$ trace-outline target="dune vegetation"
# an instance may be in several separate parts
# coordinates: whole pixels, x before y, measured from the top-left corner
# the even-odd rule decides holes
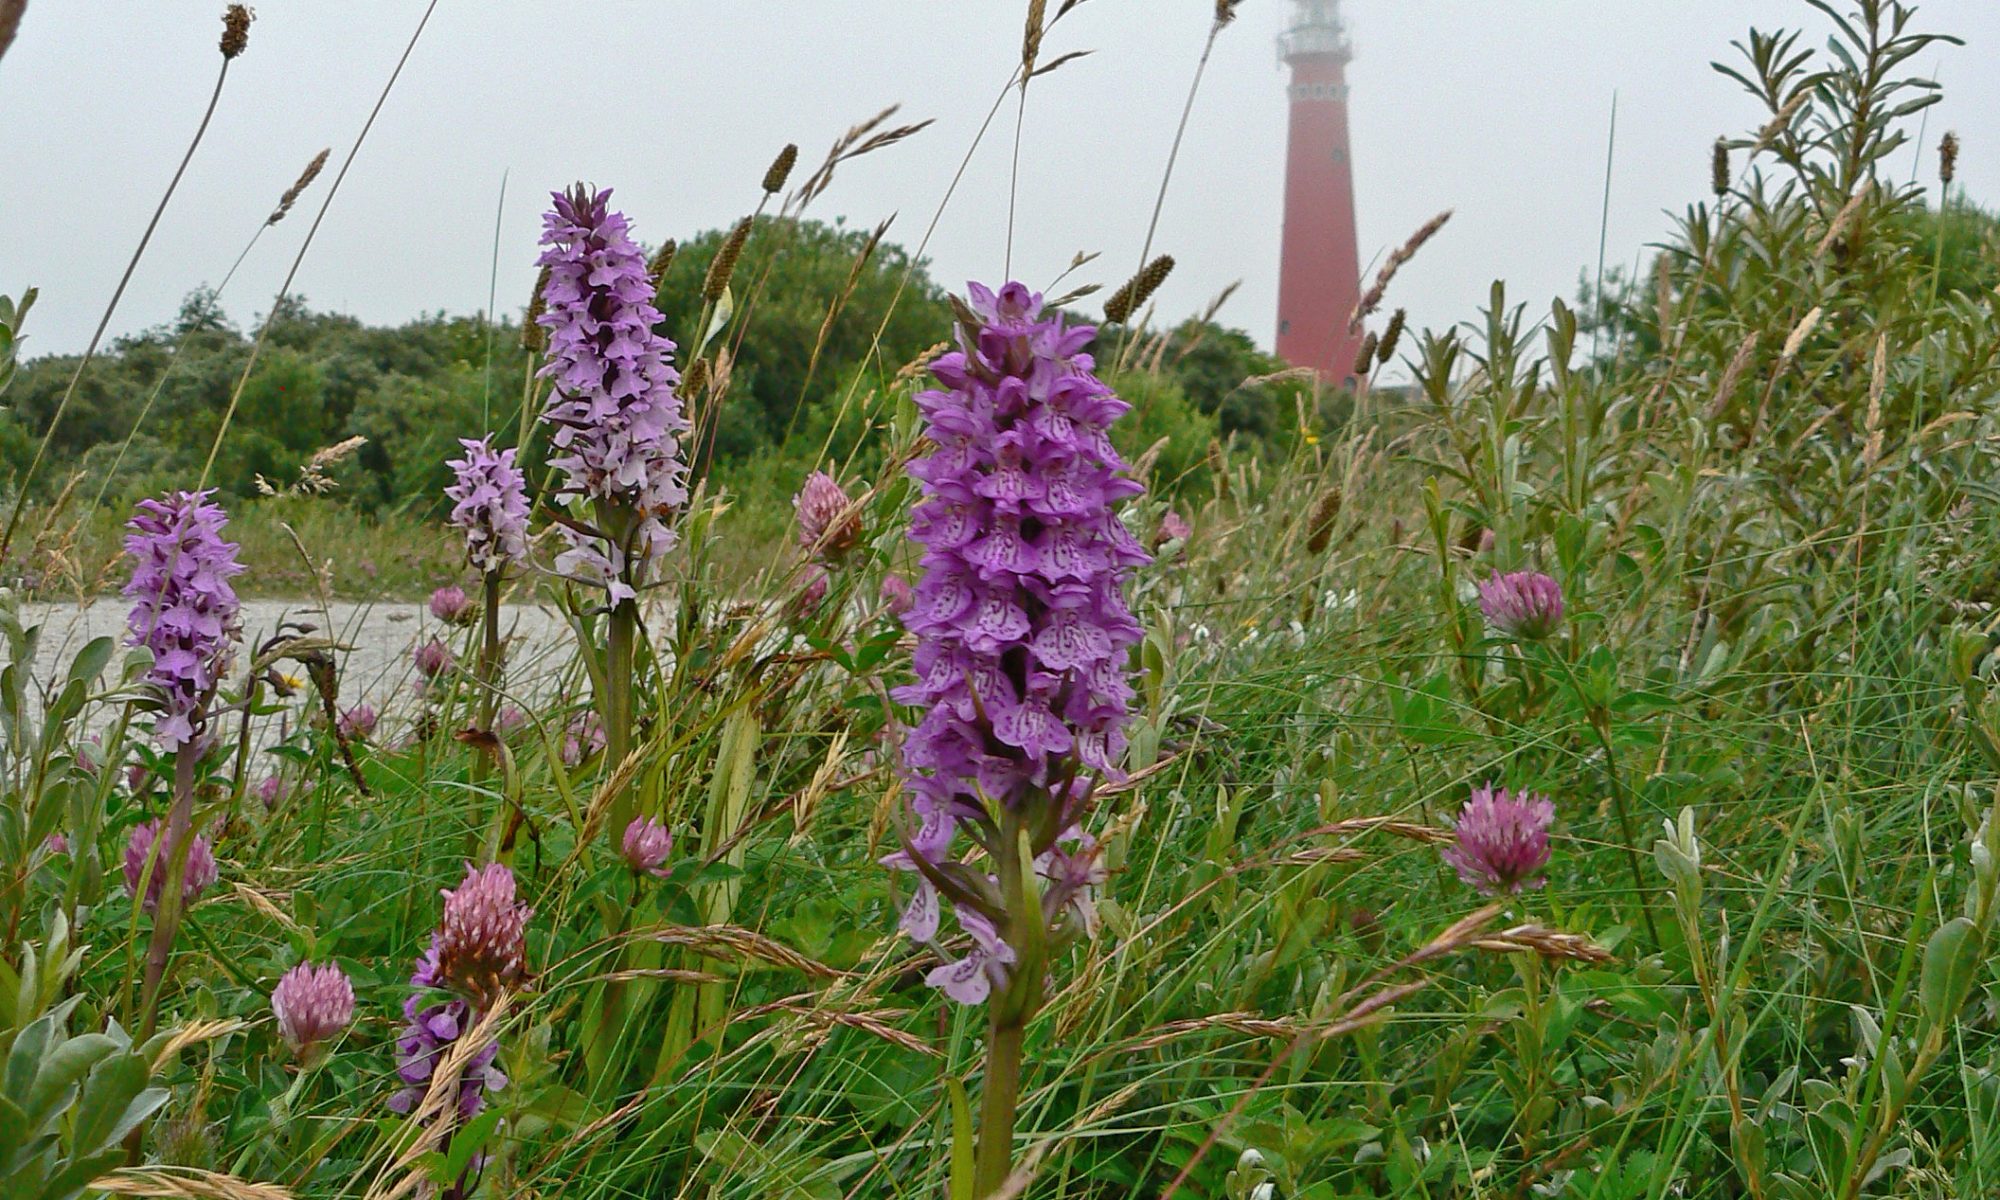
[[[1209,314],[1175,325],[1150,311],[1166,258],[1114,289],[932,284],[920,254],[808,216],[838,164],[906,137],[893,113],[856,127],[813,169],[786,147],[742,224],[675,246],[607,189],[552,180],[534,301],[511,323],[440,318],[386,331],[281,304],[247,332],[193,303],[180,324],[79,357],[14,362],[31,298],[0,303],[0,455],[9,469],[0,715],[0,1195],[217,1197],[1195,1198],[1966,1198],[2000,1195],[2000,698],[1995,695],[2000,257],[1991,220],[1953,187],[1957,140],[1923,124],[1937,87],[1914,72],[1950,42],[1891,0],[1811,0],[1799,31],[1751,32],[1722,69],[1769,113],[1692,165],[1685,218],[1645,271],[1565,304],[1509,296],[1447,329],[1406,328],[1393,278],[1427,233],[1390,255],[1355,318],[1372,332],[1348,387],[1287,372]],[[431,594],[409,686],[393,704],[363,703],[327,627],[246,628],[239,594]],[[130,632],[35,673],[37,600],[96,593],[131,610]],[[551,607],[575,633],[562,687],[527,684],[499,618],[510,603]],[[985,65],[1031,97],[1068,4],[1032,3],[1023,53]],[[295,429],[281,386],[330,398]],[[256,46],[232,5],[223,63]],[[1923,140],[1920,182],[1887,163]]]

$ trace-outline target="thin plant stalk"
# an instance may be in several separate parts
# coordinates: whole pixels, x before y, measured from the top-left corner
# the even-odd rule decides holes
[[[1042,896],[1033,884],[1034,870],[1028,832],[1018,812],[1010,809],[1002,815],[997,842],[996,868],[1017,954],[1008,986],[989,997],[988,1046],[975,1153],[974,1196],[981,1200],[997,1195],[1009,1176],[1020,1091],[1025,1029],[1043,1002],[1044,950]]]
[[[283,310],[283,301],[346,175],[436,8],[437,0],[430,0],[424,12],[328,190],[288,271],[247,358],[218,427],[195,490],[205,488],[221,446],[270,331]],[[5,552],[5,540],[0,538],[0,554]]]
[[[137,1041],[149,1039],[157,1028],[158,1007],[166,979],[171,951],[184,911],[182,891],[186,867],[193,840],[192,832],[196,761],[200,754],[192,742],[176,751],[174,769],[174,800],[162,833],[154,839],[154,861],[148,871],[165,871],[145,961]],[[142,904],[148,883],[142,879],[134,904]],[[162,847],[169,852],[162,861],[159,851]]]
[[[32,459],[17,485],[15,502],[4,531],[0,536],[0,561],[6,556],[35,477],[84,372],[88,367],[129,282],[210,123],[217,106],[232,58],[225,55],[212,92],[196,131],[130,258],[81,358],[71,376]]]
[[[1003,1020],[997,1007],[989,1020],[987,1056],[975,1155],[974,1196],[981,1200],[997,1195],[1008,1179],[1020,1088],[1025,1026],[1020,1020]]]

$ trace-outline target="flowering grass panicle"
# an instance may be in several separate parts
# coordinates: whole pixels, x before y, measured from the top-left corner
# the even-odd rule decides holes
[[[1530,641],[1541,640],[1553,635],[1561,625],[1564,613],[1564,603],[1560,584],[1551,576],[1534,570],[1508,573],[1495,573],[1478,585],[1479,604],[1483,615],[1495,629],[1508,636]]]
[[[1095,849],[1078,835],[1093,781],[1117,776],[1131,691],[1127,651],[1143,634],[1121,595],[1124,575],[1150,558],[1116,515],[1117,502],[1141,494],[1106,432],[1129,407],[1096,377],[1086,347],[1095,330],[1042,314],[1041,297],[1013,282],[996,292],[973,284],[959,332],[959,350],[939,357],[931,368],[940,386],[917,397],[934,450],[909,468],[924,497],[912,513],[911,537],[922,545],[922,577],[903,623],[916,637],[913,665],[918,679],[894,694],[924,714],[904,743],[913,831],[889,865],[919,873],[918,888],[901,926],[920,942],[937,937],[942,884],[973,947],[968,956],[933,973],[932,983],[963,1002],[976,1003],[1004,981],[1014,955],[996,881],[964,881],[965,867],[946,869],[955,832],[962,829],[996,858],[1002,811],[1012,810],[1033,834],[1031,850],[1045,882],[1046,915],[1056,934],[1080,933]]]
[[[314,967],[309,963],[300,963],[284,974],[272,992],[271,1003],[283,1039],[294,1054],[303,1056],[316,1046],[338,1035],[353,1020],[355,998],[349,978],[336,964]]]
[[[636,873],[662,878],[669,873],[664,865],[671,851],[673,840],[672,834],[665,825],[650,819],[642,814],[634,818],[624,830],[621,845],[622,856],[629,867]]]
[[[1456,820],[1456,841],[1439,851],[1463,882],[1489,897],[1541,887],[1545,881],[1539,874],[1550,859],[1549,831],[1554,812],[1553,803],[1545,797],[1524,791],[1511,793],[1503,788],[1477,787]]]
[[[129,834],[123,860],[123,875],[128,896],[138,896],[141,880],[145,877],[149,858],[153,858],[142,907],[149,914],[157,910],[176,847],[170,842],[161,845],[155,857],[154,844],[160,837],[164,822],[157,819],[134,827]],[[182,879],[182,895],[184,904],[190,905],[218,880],[218,869],[208,838],[196,832],[189,844]]]
[[[455,585],[448,585],[437,589],[429,596],[428,607],[433,617],[447,624],[461,626],[471,624],[478,613],[478,606],[463,589]]]
[[[852,500],[834,477],[823,471],[814,471],[793,499],[793,503],[800,546],[809,552],[828,559],[837,559],[853,548],[860,538],[861,526],[859,513],[850,511]]]
[[[595,504],[595,529],[560,526],[568,548],[556,558],[558,571],[607,586],[614,603],[633,598],[650,562],[671,548],[676,538],[666,522],[687,501],[686,472],[678,439],[689,427],[674,387],[679,378],[671,364],[674,343],[654,330],[663,317],[653,304],[655,287],[642,252],[630,236],[625,216],[608,208],[610,190],[592,191],[579,184],[572,192],[555,194],[552,210],[545,215],[540,263],[548,272],[539,324],[548,331],[547,361],[540,374],[554,385],[541,419],[553,428],[550,465],[563,474],[562,492]]]
[[[532,910],[517,901],[514,875],[505,864],[494,863],[481,868],[469,867],[459,888],[442,890],[445,905],[434,945],[436,985],[464,996],[483,1008],[503,989],[521,983],[526,977],[524,932]]]
[[[516,448],[493,449],[490,435],[479,439],[459,439],[466,457],[446,462],[455,474],[455,482],[445,488],[445,496],[454,502],[448,521],[464,532],[468,562],[481,573],[491,573],[526,560],[528,553],[528,504],[523,473],[515,466]]]
[[[212,491],[172,493],[163,499],[142,499],[130,521],[124,547],[133,562],[133,574],[121,593],[134,602],[128,618],[127,645],[147,647],[155,658],[146,678],[163,710],[154,727],[155,741],[165,750],[204,749],[206,707],[230,664],[233,647],[240,638],[239,601],[229,579],[243,571],[237,560],[238,546],[221,538],[228,519],[220,507],[209,502]]]

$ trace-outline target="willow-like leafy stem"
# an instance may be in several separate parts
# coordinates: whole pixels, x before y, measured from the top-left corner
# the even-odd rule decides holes
[[[1658,950],[1664,945],[1659,932],[1639,856],[1636,830],[1632,822],[1625,783],[1617,765],[1617,758],[1611,737],[1608,711],[1587,698],[1572,664],[1566,655],[1558,652],[1549,655],[1562,667],[1574,696],[1585,711],[1587,722],[1596,736],[1604,756],[1604,768],[1632,879],[1632,886],[1652,945]]]

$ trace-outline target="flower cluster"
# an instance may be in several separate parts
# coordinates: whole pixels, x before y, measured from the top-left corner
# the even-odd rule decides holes
[[[429,611],[437,619],[451,625],[469,625],[478,613],[478,605],[471,600],[463,589],[453,584],[436,589],[431,595],[428,602]]]
[[[289,793],[289,786],[281,775],[268,775],[251,788],[251,794],[259,800],[267,812],[273,811],[285,800]]]
[[[652,304],[655,288],[644,256],[629,235],[626,217],[608,209],[609,192],[578,188],[555,196],[553,210],[545,214],[540,263],[548,272],[538,324],[548,331],[547,362],[540,373],[554,384],[541,420],[553,427],[550,465],[564,473],[564,492],[595,504],[595,532],[564,523],[560,530],[569,547],[557,557],[557,570],[607,586],[613,603],[633,598],[648,563],[671,548],[675,537],[666,522],[688,499],[678,437],[689,428],[674,388],[679,379],[670,362],[675,344],[654,330],[663,317]]]
[[[321,967],[302,962],[284,974],[271,995],[271,1004],[283,1039],[296,1055],[305,1055],[315,1046],[339,1034],[353,1019],[355,999],[349,979],[338,966],[331,964]]]
[[[795,620],[804,621],[810,619],[825,601],[831,584],[831,578],[825,567],[817,562],[808,562],[798,576],[797,586],[789,601],[790,614]]]
[[[808,552],[829,559],[838,558],[854,547],[862,534],[859,511],[850,511],[852,504],[849,496],[834,477],[823,471],[814,471],[793,499],[800,546]]]
[[[621,844],[622,858],[635,873],[662,878],[669,874],[664,865],[671,851],[673,840],[672,834],[665,825],[650,819],[642,814],[631,821],[624,831]]]
[[[495,863],[482,868],[469,868],[458,889],[443,889],[444,909],[434,945],[436,978],[440,985],[463,994],[484,1006],[503,988],[515,986],[525,978],[524,931],[532,910],[516,902],[514,877],[506,865]]]
[[[1545,880],[1538,875],[1550,858],[1549,829],[1555,812],[1551,800],[1525,791],[1514,793],[1488,786],[1476,788],[1456,820],[1456,843],[1441,848],[1440,854],[1465,883],[1488,897],[1541,887]]]
[[[1560,584],[1549,575],[1532,571],[1509,573],[1495,573],[1478,584],[1479,603],[1483,615],[1496,630],[1508,636],[1533,641],[1549,638],[1560,627],[1565,610]]]
[[[150,858],[154,859],[150,878],[146,879],[142,909],[149,914],[157,910],[176,847],[173,842],[163,842],[155,856],[154,845],[161,837],[163,822],[157,819],[134,827],[129,835],[123,861],[123,873],[128,896],[137,896]],[[208,839],[197,832],[189,843],[182,879],[183,904],[192,904],[199,895],[218,881],[218,868]]]
[[[397,1042],[399,1077],[406,1086],[388,1101],[392,1111],[408,1114],[418,1104],[451,1044],[468,1030],[502,990],[526,980],[524,932],[531,910],[516,901],[514,876],[506,866],[495,863],[479,869],[469,866],[460,887],[441,891],[445,901],[441,922],[410,981],[420,991],[405,1002],[406,1028]],[[499,1049],[491,1042],[469,1060],[459,1081],[458,1114],[468,1120],[483,1108],[485,1093],[503,1088],[508,1079],[493,1065]],[[454,994],[452,999],[425,1005],[424,990],[444,990]]]
[[[353,706],[340,713],[336,720],[336,728],[343,739],[350,741],[358,740],[365,741],[372,737],[379,723],[379,715],[373,706],[364,702]]]
[[[207,704],[228,667],[234,643],[240,638],[239,601],[229,580],[243,569],[236,559],[237,545],[221,539],[227,518],[220,507],[208,502],[211,490],[141,501],[129,523],[124,549],[134,562],[133,575],[121,593],[132,600],[127,644],[149,648],[155,659],[146,679],[156,693],[164,713],[154,726],[155,742],[167,750],[203,749]]]
[[[413,665],[424,680],[434,680],[451,670],[456,661],[450,649],[440,639],[432,638],[415,647],[412,653]]]
[[[574,768],[606,748],[607,740],[601,719],[594,710],[585,710],[572,718],[566,726],[558,753],[564,767]]]
[[[912,662],[918,679],[894,694],[924,714],[903,744],[914,830],[887,864],[919,873],[919,883],[901,927],[919,941],[935,940],[942,887],[973,946],[967,957],[934,971],[930,981],[965,1003],[977,1003],[1006,981],[1015,956],[996,882],[947,861],[956,831],[963,830],[995,857],[999,813],[1012,811],[1031,834],[1042,909],[1058,936],[1084,932],[1090,922],[1089,891],[1101,878],[1096,846],[1079,828],[1094,779],[1116,778],[1129,702],[1128,651],[1143,635],[1122,599],[1123,576],[1149,557],[1114,512],[1117,502],[1142,493],[1107,436],[1108,426],[1129,408],[1097,377],[1085,348],[1095,330],[1041,314],[1041,297],[1012,282],[998,292],[970,287],[972,321],[959,330],[959,349],[932,364],[939,387],[917,397],[935,450],[909,468],[924,497],[914,510],[910,536],[923,546],[921,581],[903,621],[918,641]]]
[[[908,580],[899,575],[890,574],[884,577],[879,587],[879,600],[884,610],[890,615],[900,618],[914,606],[915,600],[914,590]]]
[[[413,1111],[427,1090],[432,1077],[451,1046],[476,1021],[476,1012],[468,1002],[459,998],[424,1006],[420,992],[405,1001],[406,1030],[397,1040],[398,1076],[405,1086],[388,1099],[389,1110],[406,1115]],[[467,1121],[482,1111],[486,1093],[502,1090],[509,1080],[494,1064],[499,1048],[497,1041],[482,1047],[466,1064],[458,1084],[457,1116]],[[411,981],[414,988],[436,987],[432,972],[434,951],[423,960]]]
[[[445,488],[445,496],[455,502],[448,521],[465,532],[468,562],[478,571],[489,574],[526,559],[528,554],[528,505],[523,474],[515,465],[516,449],[494,450],[490,435],[480,439],[460,439],[466,457],[446,462],[455,474],[455,482]]]

